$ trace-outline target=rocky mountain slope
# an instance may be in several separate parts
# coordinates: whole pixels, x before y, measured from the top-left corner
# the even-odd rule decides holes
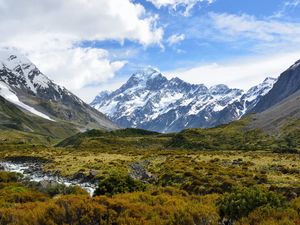
[[[268,78],[262,83],[245,92],[239,89],[233,89],[221,84],[209,88],[202,84],[197,85],[188,83],[178,78],[174,78],[169,80],[158,71],[152,68],[147,68],[132,75],[128,81],[121,87],[112,93],[101,92],[90,105],[109,116],[114,122],[123,127],[133,127],[151,130],[161,132],[174,132],[179,131],[185,128],[202,127],[211,127],[222,124],[227,123],[240,118],[248,112],[255,106],[262,96],[266,95],[271,89],[276,80],[273,78]]]
[[[282,131],[286,126],[290,126],[290,128],[295,129],[300,129],[300,60],[292,66],[287,70],[281,74],[278,80],[270,92],[262,98],[258,104],[250,111],[255,112],[253,123],[251,123],[251,127],[260,128],[267,131],[271,133]]]
[[[65,122],[61,123],[58,123],[30,113],[26,113],[14,104],[0,96],[0,123],[1,137],[5,136],[7,138],[1,139],[1,145],[7,144],[9,138],[10,139],[15,140],[16,131],[26,131],[23,133],[19,133],[21,137],[22,141],[26,140],[30,142],[34,140],[34,136],[26,135],[24,133],[29,132],[39,136],[39,139],[43,139],[48,140],[50,137],[55,138],[63,138],[68,137],[78,132],[77,128],[74,124]],[[7,135],[4,135],[4,131],[8,131]]]
[[[279,103],[271,107],[263,112],[253,115],[253,120],[250,125],[251,128],[259,128],[264,130],[270,133],[280,133],[287,126],[293,124],[291,128],[294,130],[296,129],[300,129],[300,90],[292,95],[285,99]]]
[[[25,57],[16,52],[8,50],[0,50],[0,96],[12,103],[25,113],[30,115],[34,115],[49,121],[59,123],[71,123],[79,130],[84,130],[92,128],[107,129],[114,129],[118,127],[113,123],[104,115],[90,106],[66,89],[56,84],[45,76],[36,66]]]
[[[273,106],[292,95],[298,91],[300,90],[300,60],[293,65],[291,67],[281,74],[278,80],[270,92],[262,98],[258,104],[250,111],[254,112],[262,112]]]

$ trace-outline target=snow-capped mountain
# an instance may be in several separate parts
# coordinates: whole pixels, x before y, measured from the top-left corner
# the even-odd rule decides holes
[[[43,74],[39,70],[36,66],[25,57],[17,52],[12,50],[0,49],[0,96],[1,96],[21,109],[25,112],[52,121],[62,122],[63,121],[76,125],[78,129],[97,128],[105,128],[112,129],[117,127],[100,112],[94,109],[80,99],[65,88],[56,84]]]
[[[185,128],[200,127],[210,127],[226,123],[240,118],[253,108],[262,96],[266,95],[277,80],[273,78],[268,78],[262,83],[246,91],[238,89],[232,89],[225,85],[221,84],[209,88],[202,84],[190,84],[178,78],[173,78],[169,80],[158,71],[152,68],[147,68],[133,74],[126,83],[114,92],[101,92],[90,105],[109,116],[115,122],[122,127],[134,127],[163,132],[173,132],[181,130]]]

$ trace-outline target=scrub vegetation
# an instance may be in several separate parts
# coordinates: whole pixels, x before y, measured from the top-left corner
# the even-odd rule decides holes
[[[98,179],[98,187],[92,197],[78,187],[68,187],[42,188],[27,181],[17,174],[0,171],[0,224],[133,224],[141,224],[216,225],[220,224],[255,225],[296,225],[300,224],[300,167],[299,141],[300,134],[298,129],[292,129],[292,124],[282,128],[282,132],[272,136],[259,130],[248,130],[247,119],[229,124],[209,129],[190,129],[174,134],[162,134],[136,129],[128,129],[108,132],[92,130],[59,141],[39,139],[33,134],[31,142],[18,142],[0,145],[0,158],[4,160],[28,157],[43,159],[43,170],[52,173],[57,173],[68,178],[83,173],[87,178],[92,173],[94,179]],[[8,139],[9,130],[5,136],[3,132],[1,138]],[[22,133],[17,134],[22,140]]]

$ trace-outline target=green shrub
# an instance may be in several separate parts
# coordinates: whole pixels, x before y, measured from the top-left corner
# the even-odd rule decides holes
[[[224,194],[224,196],[219,200],[217,204],[219,208],[220,214],[221,216],[231,220],[238,220],[238,219],[246,216],[258,207],[267,206],[274,208],[280,207],[284,205],[284,200],[282,196],[270,191],[265,191],[255,188],[240,188],[231,193]]]
[[[122,193],[130,192],[141,191],[145,190],[145,186],[141,181],[135,180],[129,176],[122,176],[118,174],[114,174],[110,176],[101,181],[100,182],[98,187],[95,191],[94,195],[106,195],[110,196],[115,194]]]

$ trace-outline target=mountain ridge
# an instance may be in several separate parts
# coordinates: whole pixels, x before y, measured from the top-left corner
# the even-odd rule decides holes
[[[256,105],[259,99],[271,89],[276,80],[275,78],[266,78],[263,83],[252,88],[247,92],[239,89],[231,88],[223,84],[216,85],[208,88],[203,84],[190,84],[176,77],[169,80],[161,74],[158,70],[151,68],[147,68],[144,70],[139,70],[130,77],[127,82],[118,89],[112,92],[103,92],[98,95],[90,105],[109,116],[115,122],[122,127],[132,127],[161,132],[175,132],[187,128],[201,127],[199,128],[211,127],[222,124],[227,123],[240,118]]]
[[[257,113],[262,112],[275,105],[293,94],[299,90],[300,90],[300,60],[296,62],[279,76],[278,80],[270,92],[264,96],[261,100],[251,111]]]
[[[29,60],[24,56],[15,51],[0,49],[0,95],[28,114],[34,114],[43,118],[51,121],[72,123],[79,130],[77,131],[96,128],[101,129],[117,129],[117,126],[113,123],[104,115],[91,107],[69,91],[67,89],[56,84],[46,76]]]
[[[250,128],[259,128],[264,130],[270,133],[278,133],[288,124],[294,121],[300,120],[300,60],[293,65],[285,71],[280,75],[278,80],[270,92],[264,96],[256,106],[250,111],[256,114],[253,116],[253,120],[251,124],[250,123]],[[296,122],[293,127],[293,129],[299,129],[300,125]]]

